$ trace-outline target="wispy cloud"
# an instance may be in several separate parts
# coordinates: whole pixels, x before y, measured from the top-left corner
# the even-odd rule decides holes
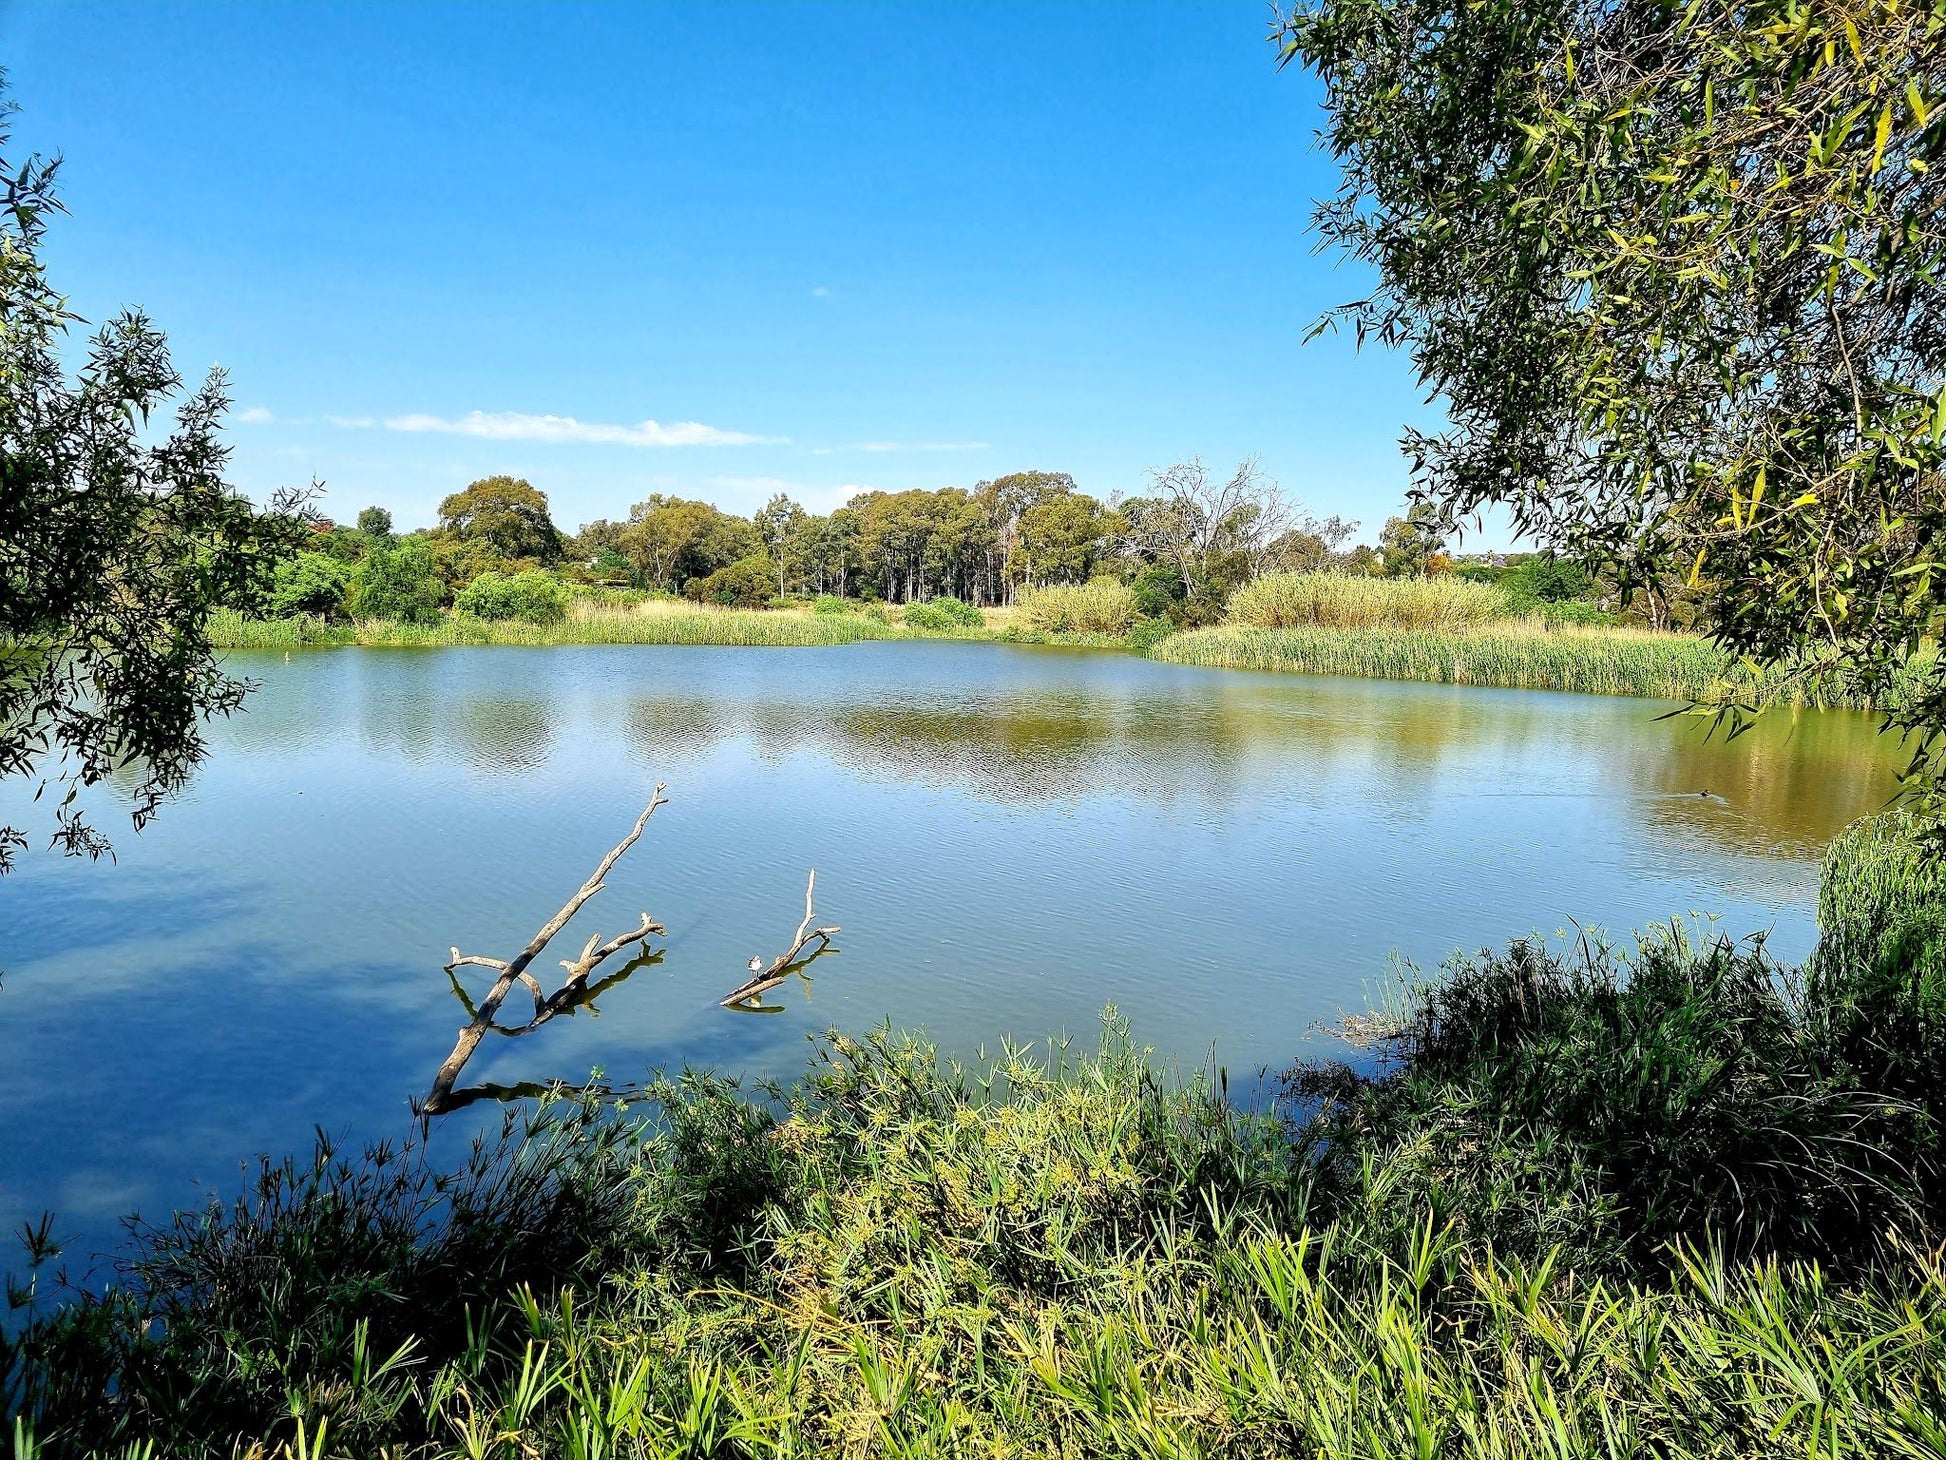
[[[259,406],[249,408],[237,413],[234,418],[238,423],[247,424],[263,424],[270,423],[276,420],[274,413],[268,409]]]
[[[400,432],[453,434],[493,440],[620,445],[636,447],[713,446],[776,443],[782,439],[724,430],[698,422],[661,423],[650,419],[632,425],[582,421],[574,417],[546,414],[474,411],[456,419],[416,413],[386,418],[382,423],[387,429]]]
[[[355,416],[351,417],[337,416],[327,416],[326,419],[331,425],[343,428],[358,429],[366,429],[374,426],[378,423],[375,418],[368,416]]]
[[[827,286],[815,286],[810,291],[811,296],[817,298],[823,298],[830,297],[831,291]]]
[[[910,443],[887,441],[870,441],[853,444],[852,449],[870,452],[900,452],[904,451],[937,452],[980,450],[988,449],[989,442],[944,442]]]

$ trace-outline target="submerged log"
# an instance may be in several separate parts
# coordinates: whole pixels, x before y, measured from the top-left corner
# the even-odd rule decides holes
[[[647,939],[666,935],[666,929],[645,911],[637,928],[606,941],[592,933],[577,958],[559,960],[565,973],[550,994],[529,969],[550,942],[588,901],[603,890],[606,876],[641,835],[654,812],[668,801],[661,782],[628,834],[608,852],[592,874],[516,956],[509,960],[462,952],[456,945],[444,969],[468,1018],[418,1109],[424,1115],[445,1113],[481,1099],[509,1099],[567,1087],[554,1084],[482,1085],[456,1089],[460,1076],[488,1033],[511,1038],[529,1034],[562,1014],[574,1012],[642,967],[661,962],[665,954],[648,949]],[[840,930],[837,925],[814,926],[815,871],[807,879],[804,914],[790,947],[764,967],[760,958],[751,959],[751,977],[719,1002],[744,1012],[775,1012],[760,997],[832,949],[829,939]],[[487,994],[475,1004],[458,975],[461,967],[486,967],[498,974]],[[520,1023],[504,1023],[498,1018],[505,1000],[518,983],[532,999],[532,1016]],[[609,957],[632,944],[638,949],[626,965],[593,984],[589,978]]]
[[[605,877],[624,853],[638,840],[653,813],[667,802],[664,783],[656,784],[651,799],[627,835],[608,852],[593,873],[511,961],[463,953],[455,946],[446,970],[470,1016],[419,1108],[426,1114],[442,1113],[478,1098],[474,1092],[454,1092],[458,1078],[488,1032],[513,1037],[528,1034],[586,1001],[605,984],[591,989],[587,980],[593,971],[620,949],[666,933],[666,929],[644,910],[639,927],[604,942],[598,933],[590,936],[577,959],[559,961],[566,972],[551,995],[528,970],[549,943],[590,899],[603,890]],[[533,998],[533,1017],[518,1025],[501,1024],[495,1017],[516,982],[524,986]],[[500,976],[476,1006],[467,996],[455,973],[463,965],[496,969]]]
[[[793,974],[798,973],[830,949],[830,938],[841,930],[838,925],[812,927],[815,916],[814,905],[815,871],[813,867],[807,880],[804,915],[789,949],[775,958],[768,967],[762,967],[760,957],[751,960],[752,976],[720,1001],[722,1007],[753,1011],[762,1008],[760,996],[785,982]],[[814,943],[818,945],[807,954],[805,949]]]

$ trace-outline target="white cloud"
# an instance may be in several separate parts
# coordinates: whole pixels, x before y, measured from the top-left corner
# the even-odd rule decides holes
[[[367,416],[345,417],[335,416],[327,416],[326,420],[332,425],[343,428],[358,429],[370,428],[378,424],[374,417]]]
[[[234,418],[238,423],[249,424],[263,424],[272,422],[276,420],[274,413],[264,407],[251,407],[236,414]]]
[[[822,286],[816,286],[810,290],[811,296],[817,298],[825,298],[830,296],[831,291],[828,287]]]
[[[630,425],[580,421],[572,417],[547,414],[472,411],[457,419],[414,413],[384,419],[385,428],[402,432],[455,434],[487,439],[619,445],[638,447],[711,446],[772,443],[781,439],[728,431],[696,422],[661,423],[651,419]]]
[[[906,443],[886,441],[855,442],[852,449],[870,452],[922,451],[927,452],[959,451],[988,449],[988,442],[941,443]]]

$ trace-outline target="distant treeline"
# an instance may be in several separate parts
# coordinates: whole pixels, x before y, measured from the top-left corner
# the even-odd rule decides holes
[[[353,527],[321,523],[312,550],[283,566],[268,613],[429,621],[448,605],[499,617],[557,617],[565,585],[576,582],[683,595],[702,602],[749,608],[823,595],[904,605],[951,597],[979,607],[1013,604],[1030,591],[1111,578],[1131,587],[1139,614],[1189,626],[1216,622],[1235,589],[1268,573],[1327,569],[1388,576],[1466,575],[1501,582],[1519,598],[1546,603],[1573,601],[1619,611],[1624,600],[1594,574],[1547,554],[1457,561],[1422,510],[1387,520],[1376,546],[1346,545],[1358,524],[1307,512],[1247,461],[1225,477],[1194,461],[1151,473],[1144,496],[1101,500],[1079,489],[1069,474],[1036,470],[1012,473],[966,488],[861,493],[829,514],[814,514],[781,493],[748,519],[708,503],[655,493],[618,520],[597,519],[570,535],[554,523],[545,493],[518,477],[489,476],[442,500],[435,528],[397,537],[384,509],[368,508]]]

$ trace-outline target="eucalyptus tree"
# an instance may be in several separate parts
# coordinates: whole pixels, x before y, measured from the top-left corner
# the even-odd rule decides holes
[[[1343,169],[1340,190],[1317,213],[1324,240],[1376,269],[1376,289],[1318,323],[1406,350],[1451,424],[1406,438],[1419,493],[1453,523],[1497,503],[1534,539],[1616,567],[1627,581],[1687,582],[1700,596],[1716,635],[1734,650],[1805,673],[1840,667],[1916,735],[1918,767],[1936,754],[1946,722],[1946,663],[1911,656],[1946,627],[1946,291],[1946,7],[1937,0],[1691,0],[1302,0],[1280,25],[1285,58],[1307,65],[1324,83],[1325,142]]]
[[[50,219],[64,211],[56,193],[58,160],[8,161],[11,106],[0,111],[0,775],[32,783],[36,800],[53,789],[54,844],[71,855],[100,856],[111,844],[86,818],[79,793],[113,775],[122,781],[138,831],[205,756],[207,721],[238,709],[250,685],[225,673],[210,641],[209,618],[218,607],[260,605],[272,589],[275,567],[309,537],[304,493],[282,492],[261,513],[224,481],[227,452],[219,433],[229,398],[218,370],[186,395],[163,336],[140,311],[123,311],[93,332],[72,375],[60,358],[71,327],[81,322],[48,280],[40,253]],[[0,826],[0,872],[10,868],[27,839],[18,827]],[[156,419],[174,401],[173,424]]]

